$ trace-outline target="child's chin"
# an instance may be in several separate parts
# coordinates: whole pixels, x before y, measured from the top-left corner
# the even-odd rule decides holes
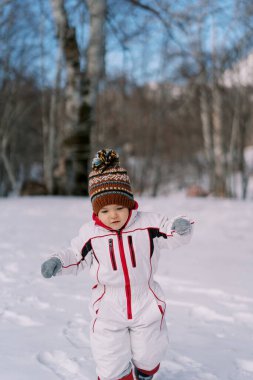
[[[112,223],[111,227],[117,229],[118,229],[122,227],[122,224],[120,223]]]

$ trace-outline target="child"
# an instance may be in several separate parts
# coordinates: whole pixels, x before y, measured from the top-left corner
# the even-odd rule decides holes
[[[90,330],[91,347],[96,364],[98,380],[134,380],[132,366],[133,362],[135,378],[141,380],[151,380],[158,370],[168,344],[167,331],[165,319],[166,305],[162,291],[158,283],[154,281],[153,276],[156,271],[159,258],[159,249],[164,248],[173,248],[189,242],[192,230],[191,222],[186,217],[178,217],[171,221],[166,217],[151,213],[138,211],[138,206],[134,199],[127,171],[119,165],[119,157],[115,151],[107,149],[98,152],[92,163],[92,170],[89,176],[89,189],[93,210],[93,221],[84,224],[81,228],[78,236],[71,241],[71,247],[53,256],[42,265],[42,274],[46,279],[56,275],[73,273],[77,274],[79,270],[89,265],[91,275],[95,282],[93,287],[90,308],[92,319]]]

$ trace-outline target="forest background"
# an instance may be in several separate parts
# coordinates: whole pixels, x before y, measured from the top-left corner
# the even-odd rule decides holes
[[[253,143],[252,115],[253,111],[253,4],[251,0],[180,0],[176,2],[168,0],[1,0],[0,5],[0,196],[45,194],[64,195],[87,195],[87,177],[91,158],[97,150],[104,147],[115,148],[120,154],[121,164],[127,167],[136,193],[154,196],[185,188],[192,194],[248,198],[248,186],[253,168],[247,164],[246,155]]]

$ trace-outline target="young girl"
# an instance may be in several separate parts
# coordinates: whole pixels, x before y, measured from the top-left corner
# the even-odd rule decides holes
[[[178,217],[171,220],[164,216],[152,213],[138,211],[138,206],[134,199],[127,171],[119,165],[119,157],[115,151],[107,149],[98,152],[92,163],[92,170],[89,176],[89,192],[94,213],[92,221],[82,226],[77,237],[72,240],[70,248],[58,253],[42,264],[42,275],[46,278],[58,275],[71,273],[75,274],[86,266],[90,266],[90,273],[94,281],[90,306],[90,310],[92,318],[90,330],[91,347],[96,365],[98,380],[134,380],[133,371],[137,380],[151,380],[158,370],[168,344],[167,331],[165,319],[166,305],[162,291],[158,283],[154,281],[153,276],[156,271],[159,258],[159,252],[161,248],[174,248],[189,242],[192,231],[192,224],[186,217]]]

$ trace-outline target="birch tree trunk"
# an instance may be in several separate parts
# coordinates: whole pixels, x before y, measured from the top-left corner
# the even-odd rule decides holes
[[[239,149],[239,167],[241,178],[241,197],[244,201],[247,197],[247,193],[249,180],[249,175],[246,164],[244,155],[245,143],[246,131],[247,127],[246,124],[243,124],[240,129]]]
[[[106,12],[106,0],[87,1],[87,5],[90,13],[90,34],[89,45],[87,53],[87,67],[85,72],[81,70],[80,61],[80,56],[75,28],[70,25],[68,19],[66,10],[64,4],[64,0],[51,0],[55,20],[57,29],[57,35],[65,60],[67,81],[65,92],[66,97],[65,106],[66,117],[65,130],[65,135],[63,141],[63,151],[64,173],[62,185],[66,190],[66,194],[72,194],[79,195],[87,193],[87,177],[90,152],[91,133],[94,122],[94,106],[96,102],[99,81],[104,71],[104,51],[105,41],[104,27]]]
[[[234,111],[231,128],[231,133],[230,144],[228,154],[228,161],[227,165],[228,171],[229,187],[230,185],[229,191],[232,197],[236,197],[236,188],[235,173],[238,165],[238,140],[239,136],[241,111],[240,108],[240,94],[239,89],[236,94],[235,102],[233,107]]]
[[[211,112],[211,108],[210,97],[208,97],[208,90],[205,84],[203,82],[200,86],[200,113],[202,128],[205,156],[207,161],[209,178],[209,188],[212,193],[214,186],[214,158],[213,135],[212,127]]]
[[[1,157],[10,182],[12,187],[12,191],[16,194],[18,193],[18,181],[17,181],[12,168],[11,163],[6,152],[7,147],[8,143],[8,137],[6,136],[2,136],[1,143]]]
[[[90,105],[92,109],[95,107],[96,101],[99,85],[101,79],[104,75],[105,71],[105,63],[104,59],[105,51],[105,32],[104,30],[106,14],[106,0],[86,0],[87,5],[89,10],[90,18],[90,35],[89,44],[87,52],[87,70],[86,74],[89,81],[89,91],[85,97],[86,102]]]
[[[107,6],[107,0],[99,0],[95,1],[91,0],[85,0],[88,7],[90,18],[90,34],[89,43],[87,51],[87,63],[86,74],[88,81],[89,90],[84,95],[84,101],[89,107],[90,140],[90,146],[91,144],[90,153],[93,155],[92,147],[94,146],[95,136],[96,131],[93,127],[95,124],[95,108],[100,85],[105,74],[105,25]]]
[[[57,61],[57,66],[56,71],[55,82],[53,90],[50,101],[50,110],[48,126],[47,152],[45,163],[45,175],[46,183],[49,194],[53,194],[55,191],[55,184],[54,171],[56,160],[56,150],[57,152],[56,143],[56,133],[58,108],[60,102],[59,97],[60,99],[59,92],[61,79],[62,65],[62,57],[60,51]]]
[[[248,101],[248,96],[246,90],[243,90],[241,94],[242,98],[242,115],[241,119],[238,133],[239,147],[239,169],[241,177],[241,196],[244,201],[247,197],[247,192],[248,188],[250,171],[247,167],[244,154],[245,148],[247,144],[247,134],[248,130],[251,126],[250,117],[251,109],[252,105]]]
[[[15,108],[13,105],[14,101],[12,99],[13,93],[11,90],[10,94],[6,93],[4,107],[2,111],[0,123],[0,160],[2,160],[4,168],[11,186],[11,190],[14,194],[18,194],[20,188],[20,184],[18,180],[17,172],[15,162],[13,159],[13,154],[9,153],[12,151],[11,145],[11,141],[15,135],[15,131],[13,127],[16,118],[22,118],[22,108],[19,104],[15,104]]]
[[[213,87],[213,119],[212,117],[213,125],[213,131],[214,153],[214,172],[215,176],[214,187],[214,195],[224,197],[228,195],[226,182],[227,178],[226,167],[226,157],[224,149],[223,123],[222,112],[222,97],[221,90],[218,84],[216,82]]]

